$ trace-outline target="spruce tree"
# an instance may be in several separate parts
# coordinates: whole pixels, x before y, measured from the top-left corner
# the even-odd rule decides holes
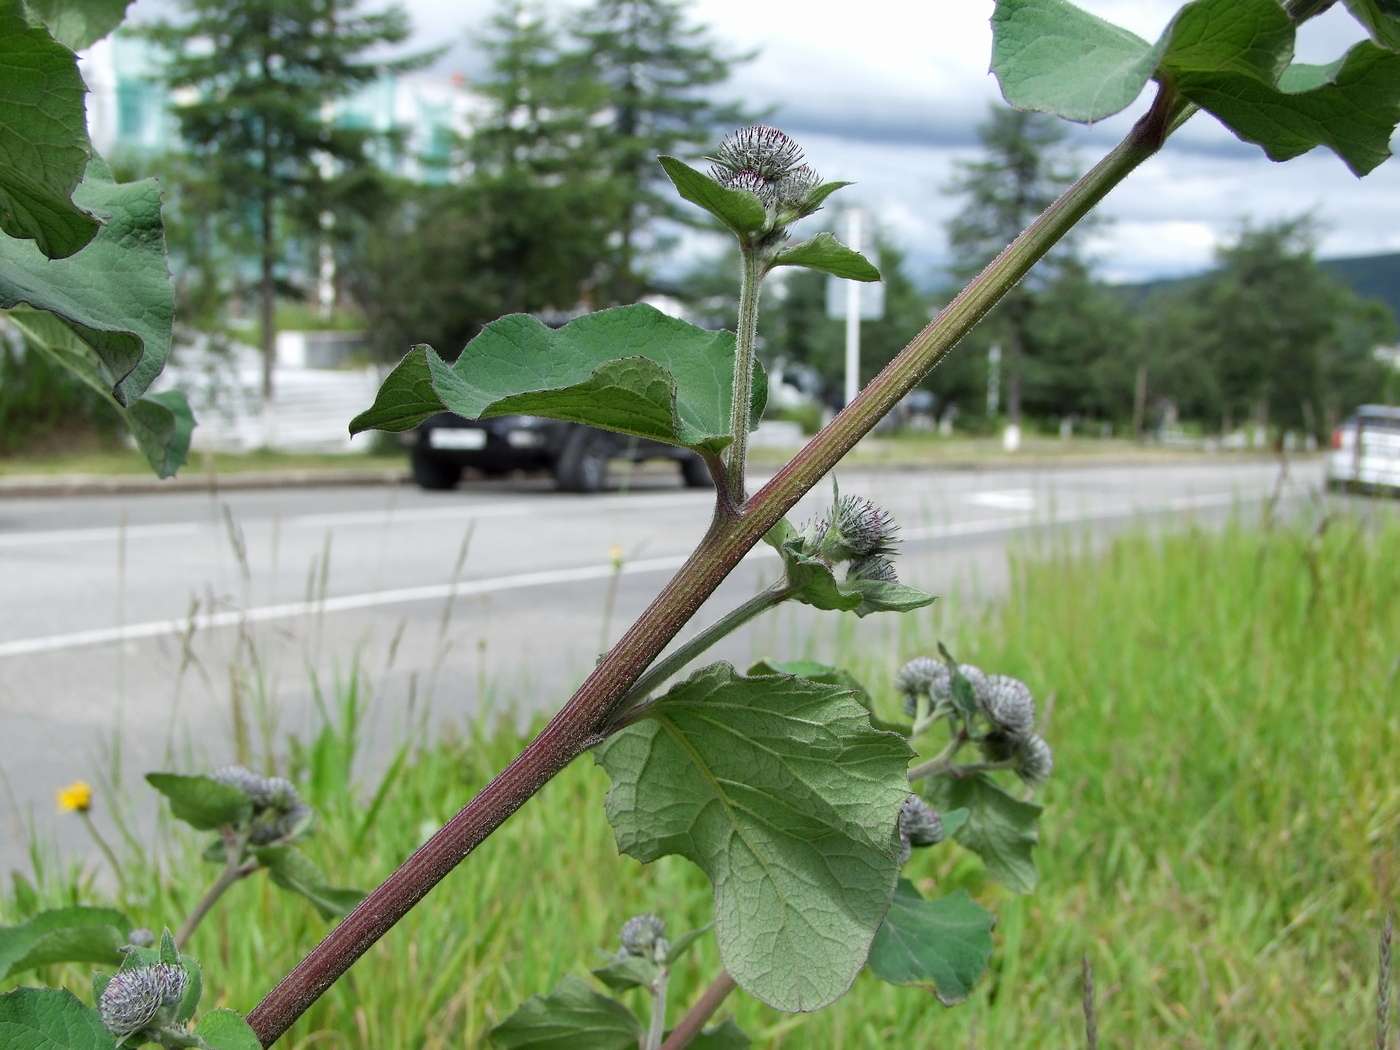
[[[657,154],[696,155],[710,148],[722,133],[749,120],[741,107],[716,101],[709,90],[727,80],[734,65],[753,56],[723,53],[706,27],[689,23],[685,0],[595,0],[575,18],[571,28],[579,46],[569,57],[581,79],[591,79],[600,87],[596,140],[616,193],[612,226],[614,244],[605,288],[599,290],[605,303],[632,302],[647,290],[639,261],[647,246],[645,238],[655,219],[684,217],[656,161]]]
[[[174,110],[184,144],[216,181],[218,205],[235,219],[252,225],[257,247],[265,397],[271,394],[279,265],[287,236],[320,230],[323,216],[363,201],[367,177],[374,169],[369,147],[383,136],[369,129],[350,127],[333,119],[331,106],[383,75],[418,67],[432,56],[418,55],[390,61],[369,57],[374,51],[406,40],[410,23],[400,7],[365,14],[357,10],[357,0],[178,0],[184,18],[150,25],[146,32],[170,54],[162,76],[177,101]]]
[[[948,236],[954,259],[953,274],[962,281],[975,275],[1070,185],[1075,176],[1063,144],[1066,133],[1062,124],[1048,115],[992,106],[991,119],[977,129],[983,149],[983,159],[959,163],[957,175],[946,191],[966,198],[962,211],[947,224]],[[1031,345],[1030,332],[1036,298],[1037,274],[1034,270],[1031,278],[1010,290],[985,323],[996,330],[1005,352],[1007,414],[1012,425],[1021,423],[1023,360]],[[1051,255],[1037,269],[1042,282],[1052,276],[1057,256]],[[1073,254],[1074,246],[1071,239],[1057,253],[1060,259]]]

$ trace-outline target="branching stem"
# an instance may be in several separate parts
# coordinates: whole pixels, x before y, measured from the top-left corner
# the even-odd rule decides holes
[[[664,969],[651,987],[652,1007],[649,1030],[647,1036],[644,1050],[660,1050],[665,1036],[665,1021],[667,1009],[667,994],[669,971]]]
[[[661,1046],[661,1050],[681,1050],[688,1046],[725,999],[736,988],[736,981],[723,969],[696,1003]]]
[[[1140,120],[1125,139],[1056,201],[949,304],[870,384],[751,499],[744,500],[742,458],[747,446],[748,404],[736,397],[733,409],[734,437],[727,463],[729,490],[739,507],[736,514],[719,501],[715,518],[696,550],[534,741],[453,818],[354,910],[247,1017],[264,1046],[271,1046],[326,989],[477,846],[567,764],[603,739],[635,682],[756,543],[1001,300],[1003,296],[1107,194],[1161,146],[1161,134]],[[746,298],[742,302],[737,370],[751,367],[759,272],[756,261],[746,262]],[[1194,108],[1176,99],[1165,114],[1168,133],[1181,124]]]
[[[245,865],[244,851],[247,843],[246,835],[225,834],[225,845],[228,855],[227,863],[218,877],[209,887],[183,922],[175,936],[176,948],[183,948],[195,930],[221,896],[235,883],[255,870],[257,864]]]

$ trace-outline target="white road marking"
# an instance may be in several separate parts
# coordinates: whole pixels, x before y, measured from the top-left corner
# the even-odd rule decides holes
[[[217,628],[422,601],[497,593],[533,587],[606,579],[616,570],[612,562],[601,564],[414,587],[360,593],[317,600],[284,603],[119,626],[45,636],[0,643],[0,658],[27,655],[143,639]],[[1272,489],[1178,497],[1156,508],[1124,503],[1043,518],[1027,514],[904,529],[901,536],[908,541],[993,533],[1042,524],[1051,525],[1129,516],[1154,510],[1181,510],[1269,499]],[[624,562],[622,576],[677,570],[689,556],[679,555]],[[762,543],[749,553],[746,559],[775,557],[777,552]]]
[[[1035,505],[1035,497],[1031,490],[1025,489],[986,491],[972,493],[967,496],[967,501],[974,504],[995,508],[1011,510],[1032,510]]]
[[[127,539],[163,538],[194,534],[205,526],[195,522],[177,522],[175,523],[118,527],[101,527],[81,529],[26,532],[6,534],[0,532],[0,548],[54,543],[97,542],[108,540],[116,540],[124,534]]]

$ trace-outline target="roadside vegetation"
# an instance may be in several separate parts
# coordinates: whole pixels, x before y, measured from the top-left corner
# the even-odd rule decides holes
[[[1080,957],[1094,965],[1102,1045],[1146,1048],[1368,1045],[1374,1031],[1376,937],[1400,878],[1400,794],[1392,761],[1400,742],[1400,528],[1387,516],[1371,523],[1344,516],[1261,530],[1252,521],[1164,536],[1135,531],[1094,552],[1060,547],[1019,557],[1009,598],[983,615],[927,610],[897,623],[902,657],[936,650],[937,641],[1057,695],[1046,728],[1060,767],[1044,794],[1039,890],[1027,898],[997,888],[975,855],[959,848],[919,852],[906,871],[927,895],[965,887],[998,918],[990,972],[961,1010],[862,975],[853,994],[817,1014],[784,1015],[741,995],[726,1004],[760,1047],[1083,1046]],[[566,768],[294,1026],[287,1047],[472,1048],[525,997],[600,964],[579,946],[611,943],[625,918],[642,911],[665,913],[676,930],[704,925],[712,908],[706,878],[677,856],[643,867],[619,853],[596,799],[607,787],[603,771],[586,761]],[[357,778],[364,683],[341,694],[334,715],[311,741],[288,743],[291,774],[324,823],[308,850],[340,884],[376,883],[505,764],[525,740],[507,720],[418,735],[387,774]],[[233,888],[189,942],[205,967],[209,1005],[247,1004],[325,932],[307,904],[252,878]],[[118,845],[130,893],[115,902],[94,886],[97,869],[41,860],[36,879],[17,876],[0,904],[0,922],[13,923],[45,905],[112,902],[148,926],[189,911],[217,870],[198,856],[203,843],[163,825],[156,843]],[[892,667],[840,637],[835,648],[781,656],[836,655],[874,690],[883,714],[897,714]],[[704,937],[672,975],[674,1002],[692,1003],[718,965],[713,937]],[[86,966],[28,974],[84,992]],[[99,794],[93,812],[109,828],[111,800]]]

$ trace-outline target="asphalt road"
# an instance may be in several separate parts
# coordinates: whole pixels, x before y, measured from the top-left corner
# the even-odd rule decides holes
[[[369,762],[380,760],[417,719],[465,721],[486,708],[527,715],[557,709],[606,645],[639,613],[699,537],[708,521],[710,494],[683,489],[669,475],[637,478],[629,491],[587,496],[554,493],[543,481],[504,482],[433,494],[399,487],[0,500],[0,868],[22,865],[29,821],[70,856],[87,848],[79,822],[55,815],[54,790],[74,778],[135,784],[140,773],[161,767],[197,771],[231,759],[238,725],[255,750],[315,723],[318,691],[331,704],[357,674],[371,704]],[[1033,470],[842,472],[842,491],[867,495],[893,512],[903,528],[900,579],[944,596],[957,609],[994,597],[1006,586],[1008,547],[1050,526],[1105,531],[1149,514],[1157,520],[1226,514],[1242,500],[1254,506],[1274,492],[1279,468],[1266,462],[1223,462],[1184,466],[1058,468]],[[739,664],[758,656],[818,656],[839,615],[786,606],[731,637],[714,654]],[[778,561],[761,547],[703,608],[698,623],[708,622],[774,577]],[[888,652],[890,666],[905,657],[892,613],[842,625],[860,645]],[[1290,497],[1315,489],[1319,468],[1304,463],[1283,487]],[[830,500],[825,485],[790,516],[799,522]]]

